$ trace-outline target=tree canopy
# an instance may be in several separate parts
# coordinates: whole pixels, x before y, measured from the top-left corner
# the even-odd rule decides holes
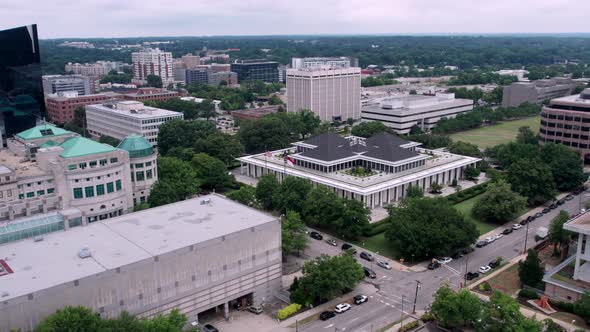
[[[554,245],[554,255],[556,256],[560,254],[563,259],[567,254],[567,248],[569,247],[569,243],[572,237],[573,233],[569,231],[564,229],[563,226],[570,218],[568,212],[562,209],[557,216],[553,218],[550,224],[549,229],[549,242]]]
[[[210,190],[221,190],[233,187],[235,186],[235,182],[233,176],[228,174],[228,171],[224,163],[220,160],[204,153],[199,153],[194,155],[191,163],[196,175],[199,179],[202,188]]]
[[[480,319],[482,308],[482,304],[479,298],[467,289],[462,289],[457,292],[452,289],[447,285],[443,285],[434,295],[435,299],[431,306],[431,312],[444,327],[453,328],[468,326]]]
[[[528,249],[527,256],[524,262],[519,262],[519,278],[523,284],[531,287],[539,289],[543,289],[543,283],[542,281],[544,273],[544,269],[541,265],[541,262],[536,251],[532,249]]]
[[[384,132],[391,132],[391,130],[380,121],[370,121],[368,122],[362,122],[357,125],[352,127],[352,135],[367,138],[379,133]]]
[[[154,207],[179,201],[198,193],[199,189],[199,181],[195,172],[189,163],[172,157],[158,157],[158,180],[152,188],[148,201],[151,207]]]
[[[147,85],[151,87],[157,88],[161,88],[163,87],[163,83],[161,77],[157,75],[149,74],[151,75],[147,75]]]
[[[514,191],[527,198],[529,204],[533,204],[546,201],[554,197],[555,193],[555,185],[551,169],[545,164],[536,159],[520,159],[513,163],[508,169],[507,179]]]
[[[503,224],[512,219],[516,214],[524,209],[526,205],[526,198],[512,191],[510,185],[503,180],[499,180],[488,185],[486,192],[481,197],[473,206],[472,213],[476,218],[499,224]]]

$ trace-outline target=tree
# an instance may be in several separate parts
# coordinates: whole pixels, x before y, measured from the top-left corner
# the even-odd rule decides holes
[[[508,169],[507,180],[511,185],[513,190],[518,193],[527,198],[528,204],[533,204],[545,201],[554,197],[555,189],[554,191],[555,186],[550,168],[546,165],[537,159],[521,159],[511,164],[511,165]]]
[[[524,262],[519,262],[519,278],[523,284],[531,287],[539,289],[543,289],[543,285],[542,278],[543,280],[544,270],[539,259],[535,250],[529,249],[527,253],[527,256]]]
[[[161,77],[157,75],[155,75],[149,74],[151,75],[147,75],[147,85],[151,87],[157,88],[161,88],[163,87],[163,83]]]
[[[495,223],[502,224],[512,219],[517,213],[525,208],[527,199],[512,191],[510,186],[511,185],[502,180],[489,184],[486,191],[475,204],[472,209],[472,213],[476,218]]]
[[[469,166],[471,167],[465,167],[464,174],[465,178],[472,181],[478,178],[480,174],[480,170],[478,168]]]
[[[539,146],[531,144],[526,144],[511,142],[510,143],[499,145],[493,148],[489,149],[486,153],[489,157],[497,159],[500,164],[505,168],[509,168],[511,164],[517,161],[524,159],[535,159],[539,158]]]
[[[251,153],[258,153],[266,151],[276,150],[288,147],[293,140],[291,138],[291,133],[288,127],[280,118],[265,116],[256,120],[248,120],[240,122],[240,128],[237,135],[244,147],[246,152]],[[290,114],[288,113],[279,113],[282,114]]]
[[[391,132],[389,128],[385,126],[382,122],[378,121],[372,121],[368,122],[362,122],[352,128],[352,135],[367,138],[379,133],[384,132]]]
[[[477,332],[482,332],[486,331],[493,332],[542,332],[542,324],[533,318],[526,318],[520,311],[520,306],[518,302],[510,296],[499,291],[494,291],[491,296],[489,303],[483,307],[480,321],[476,322],[475,326]]]
[[[521,144],[537,144],[538,142],[536,134],[527,126],[523,126],[518,129],[518,133],[517,136],[516,141]]]
[[[574,304],[574,312],[578,315],[585,319],[587,323],[590,319],[590,292],[586,291],[582,295]]]
[[[101,135],[98,142],[110,145],[114,147],[118,146],[118,145],[120,142],[121,141],[113,137],[106,135]]]
[[[409,257],[413,255],[417,258],[427,258],[448,255],[457,250],[468,246],[475,242],[479,234],[474,224],[468,221],[444,198],[404,199],[398,207],[394,207],[390,211],[391,223],[384,236],[390,241],[390,245],[405,257]]]
[[[300,214],[296,212],[292,211],[287,211],[283,218],[281,223],[282,229],[282,253],[284,257],[285,257],[294,250],[297,250],[298,254],[306,248],[308,238],[305,232],[305,224],[301,221]]]
[[[578,154],[569,148],[561,144],[547,143],[541,147],[540,155],[541,159],[550,167],[557,190],[564,191],[573,189],[581,185],[587,178],[584,174],[583,165],[582,161]]]
[[[455,328],[467,326],[479,319],[481,314],[481,302],[477,296],[473,294],[467,289],[463,289],[458,292],[456,292],[447,285],[444,285],[435,292],[435,299],[431,307],[431,312],[442,325],[448,328]]]
[[[236,158],[240,157],[244,150],[244,148],[237,138],[234,136],[222,133],[215,133],[205,138],[201,138],[195,141],[194,150],[197,153],[205,153],[222,161],[228,166],[233,164],[236,160]]]
[[[171,203],[185,199],[197,193],[199,189],[199,182],[195,172],[189,163],[173,157],[158,157],[158,179],[151,191],[148,200],[149,206],[154,207]]]
[[[274,94],[270,96],[268,101],[269,105],[282,105],[283,103],[279,96],[275,94]]]
[[[299,212],[303,211],[305,201],[312,188],[311,184],[308,180],[301,178],[290,176],[284,179],[279,188],[277,198],[277,206],[280,211],[284,213],[289,210]]]
[[[563,226],[570,218],[569,214],[565,210],[561,210],[557,216],[553,218],[550,224],[549,231],[549,242],[554,245],[554,256],[561,254],[561,258],[563,259],[567,256],[567,252],[569,247],[569,242],[572,237],[572,232],[565,230]]]
[[[342,215],[344,207],[340,198],[331,190],[325,186],[319,186],[312,189],[310,193],[307,196],[304,204],[303,205],[302,215],[307,224],[327,229],[331,229],[335,228],[336,222]]]
[[[418,186],[409,186],[406,192],[406,197],[409,198],[420,198],[424,196],[424,192],[422,188]]]
[[[435,182],[430,185],[430,193],[434,194],[438,194],[442,193],[443,185],[436,182]]]
[[[89,309],[81,306],[72,307],[68,306],[58,310],[53,314],[44,319],[37,327],[35,330],[39,332],[54,332],[58,331],[81,332],[92,332],[101,330],[101,319]]]
[[[468,156],[475,157],[479,158],[482,157],[482,153],[477,145],[460,141],[456,142],[454,142],[448,145],[448,148],[449,152],[456,154]]]
[[[228,174],[228,171],[224,163],[220,160],[203,153],[199,153],[194,155],[191,163],[195,171],[195,173],[201,184],[202,188],[211,190],[212,189],[221,190],[229,188],[234,185],[234,180],[232,175]]]
[[[344,255],[331,256],[323,255],[305,263],[302,270],[303,274],[298,280],[298,288],[291,293],[291,298],[292,302],[306,305],[314,303],[322,303],[335,297],[341,295],[344,289],[354,289],[359,282],[364,279],[364,272],[362,267],[354,258],[351,254],[342,254]]]
[[[238,202],[248,206],[252,206],[256,207],[257,203],[255,193],[255,188],[247,185],[241,185],[240,189],[236,190],[226,193],[226,196],[231,199]]]
[[[200,120],[188,121],[184,121],[179,119],[175,119],[164,123],[160,126],[158,134],[158,149],[160,154],[165,155],[173,148],[193,148],[194,142],[199,139],[208,137],[217,131],[214,124],[207,121]]]
[[[316,132],[319,127],[321,122],[318,116],[309,109],[303,109],[296,113],[299,121],[301,122],[301,129],[299,133],[302,139],[309,137],[312,133]]]
[[[279,190],[280,185],[275,175],[271,174],[265,174],[259,178],[255,194],[257,199],[261,204],[263,208],[267,210],[271,210],[275,208],[279,202],[277,197]]]
[[[339,219],[335,222],[336,229],[336,233],[341,237],[345,239],[356,240],[366,231],[369,226],[369,219],[370,211],[362,202],[352,199],[345,199],[342,204],[344,208]]]

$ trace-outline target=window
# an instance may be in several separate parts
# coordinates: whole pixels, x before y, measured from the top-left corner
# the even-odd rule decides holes
[[[145,163],[146,167],[148,167],[152,165],[152,163],[153,162],[149,161]]]
[[[116,190],[119,191],[122,189],[121,180],[116,180],[115,187],[116,185]]]
[[[75,170],[77,169],[77,165],[73,164],[74,165],[68,165],[68,170]]]
[[[35,193],[33,192],[27,192],[26,195],[27,199],[28,198],[34,197]]]
[[[136,181],[143,181],[144,179],[144,173],[142,170],[141,172],[137,172],[135,173],[136,175]]]
[[[102,159],[99,161],[100,165],[101,166],[105,166],[107,163],[107,159]]]
[[[114,187],[113,182],[109,182],[106,184],[107,192],[107,193],[111,193],[114,192]]]
[[[143,168],[143,163],[136,163],[134,167],[137,168]]]
[[[89,164],[90,167],[96,167],[97,165],[97,161],[90,161]]]
[[[151,170],[147,170],[146,173],[146,177],[147,179],[151,179],[152,177],[152,170],[150,169]]]
[[[37,191],[37,196],[44,195],[45,195],[45,190],[41,190]]]
[[[100,196],[105,194],[105,191],[104,184],[101,184],[96,186],[96,190],[97,196]]]
[[[24,194],[20,193],[18,196],[19,199],[23,199],[24,198]]]
[[[75,199],[79,199],[83,198],[83,195],[82,188],[80,187],[76,188],[73,188],[73,194]]]
[[[55,188],[48,188],[47,191],[48,194],[54,193],[55,192]]]
[[[114,157],[115,158],[110,158],[110,163],[117,163],[118,162],[118,158]]]
[[[87,165],[84,161],[84,163],[80,163],[79,166],[80,169],[84,169],[88,166]]]
[[[0,191],[0,198],[3,198],[3,191]]]
[[[92,186],[89,186],[85,187],[85,196],[86,198],[93,197],[94,197],[94,187]]]

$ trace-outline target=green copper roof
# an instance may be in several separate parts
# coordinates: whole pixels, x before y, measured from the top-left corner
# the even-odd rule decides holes
[[[47,142],[43,143],[40,147],[40,148],[44,148],[56,146],[59,146],[60,144],[52,140],[48,140]]]
[[[129,152],[130,158],[146,157],[153,154],[153,147],[144,137],[140,135],[135,134],[126,137],[117,147],[117,148],[125,150]]]
[[[89,139],[82,137],[74,137],[65,141],[61,146],[64,150],[60,155],[61,157],[66,158],[71,158],[83,156],[88,155],[104,153],[116,151],[116,148],[106,144],[99,143]]]
[[[24,94],[20,94],[22,95],[17,95],[14,99],[14,103],[17,104],[34,104],[38,103],[36,101],[32,96]]]
[[[26,140],[38,139],[39,138],[58,136],[72,134],[72,133],[66,130],[54,126],[49,124],[45,124],[43,125],[37,126],[17,134],[16,136]]]

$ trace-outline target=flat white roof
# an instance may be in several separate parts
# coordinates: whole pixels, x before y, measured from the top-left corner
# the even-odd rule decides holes
[[[132,118],[147,119],[154,118],[158,118],[168,116],[177,116],[182,115],[182,113],[148,106],[142,106],[142,108],[138,110],[131,110],[111,108],[106,106],[102,104],[87,105],[87,110],[95,110],[99,112],[103,112],[117,114],[122,114]],[[117,104],[127,105],[142,104],[141,102],[133,101],[118,101]]]
[[[212,194],[192,199],[141,211],[94,223],[84,227],[76,227],[67,231],[51,233],[43,235],[44,240],[39,242],[29,239],[0,245],[0,256],[14,272],[0,277],[0,294],[9,293],[0,300],[6,300],[106,271],[202,242],[273,221],[276,217],[237,203],[217,194]],[[84,246],[90,250],[92,257],[83,259],[78,257],[79,252]],[[202,205],[202,201],[208,199],[210,203]]]

